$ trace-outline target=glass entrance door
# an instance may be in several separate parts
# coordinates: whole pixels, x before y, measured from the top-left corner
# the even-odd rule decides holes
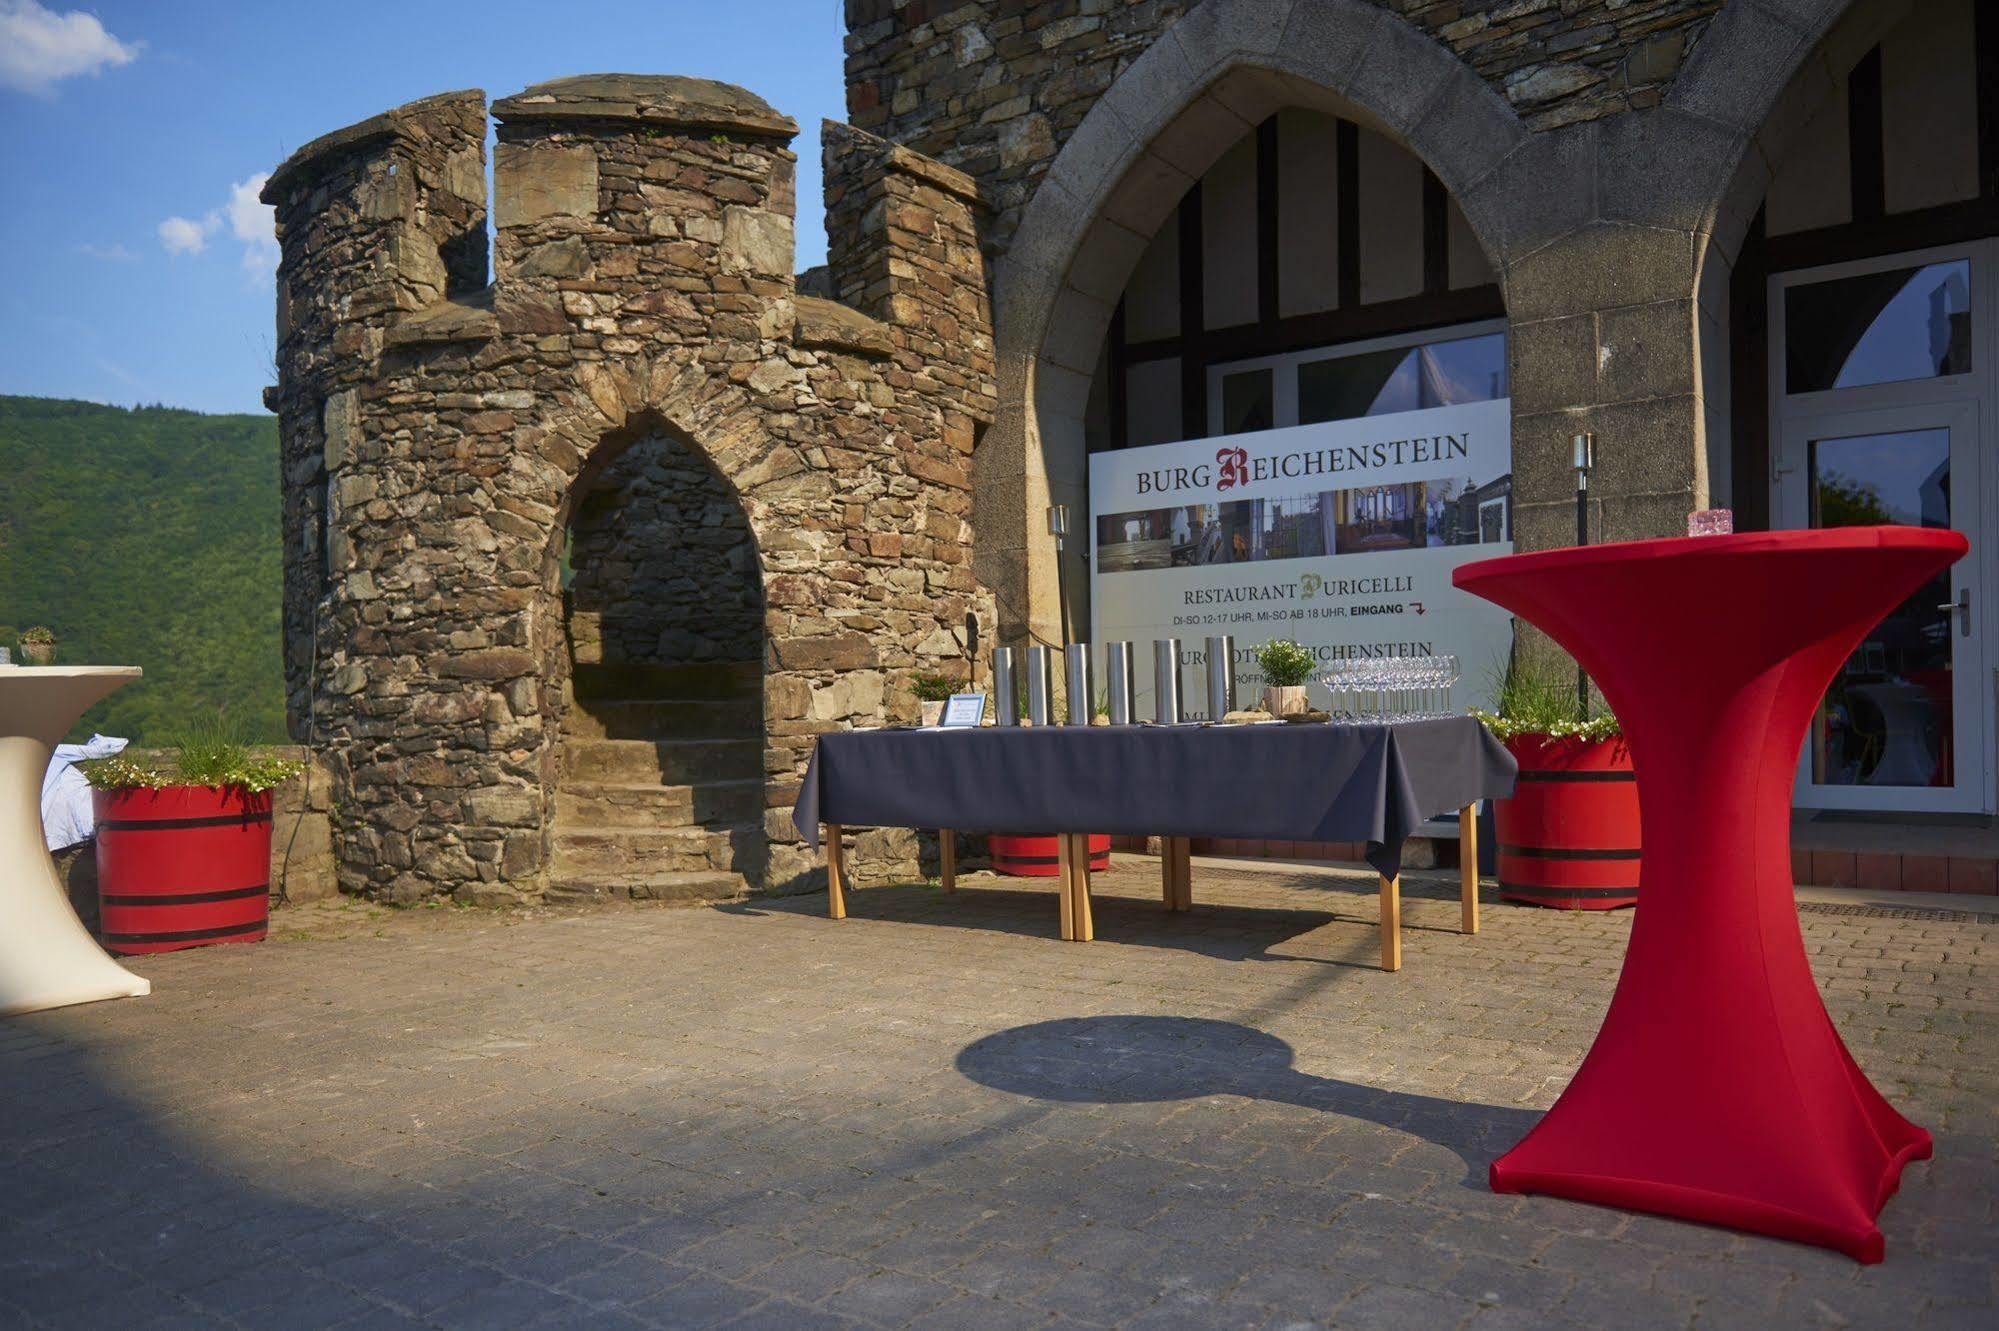
[[[1968,537],[1972,553],[1909,598],[1872,632],[1844,666],[1820,705],[1800,759],[1798,802],[1804,807],[1923,812],[1976,812],[1992,809],[1993,731],[1989,615],[1992,502],[1985,435],[1995,417],[1993,340],[1987,331],[1989,265],[1984,246],[1781,276],[1773,280],[1773,520],[1779,528],[1815,528],[1888,524],[1957,529]]]
[[[1814,718],[1801,761],[1800,802],[1810,807],[1974,811],[1981,807],[1984,785],[1980,719],[1977,564],[1969,557],[1919,590],[1876,628],[1844,665]],[[1866,525],[1902,525],[1973,530],[1978,519],[1977,413],[1968,403],[1934,408],[1851,413],[1794,421],[1786,444],[1796,463],[1784,492],[1784,526],[1819,528]]]

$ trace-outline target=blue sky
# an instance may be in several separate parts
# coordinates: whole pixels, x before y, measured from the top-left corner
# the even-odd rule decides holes
[[[844,119],[841,0],[352,0],[339,4],[272,0],[150,0],[0,0],[0,181],[0,393],[82,398],[122,404],[159,402],[207,411],[261,411],[260,390],[272,380],[273,292],[268,212],[252,202],[258,178],[308,139],[422,95],[476,86],[496,98],[549,78],[588,72],[675,73],[746,85],[799,122],[799,267],[824,261],[817,127],[823,118]]]

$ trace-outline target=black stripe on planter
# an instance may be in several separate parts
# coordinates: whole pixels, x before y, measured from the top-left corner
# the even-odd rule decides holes
[[[183,830],[222,826],[237,826],[273,822],[273,813],[269,810],[235,815],[223,815],[195,818],[149,820],[111,819],[101,821],[96,825],[100,830],[135,831]]]
[[[1585,888],[1550,886],[1516,883],[1501,879],[1498,886],[1502,892],[1530,896],[1578,898],[1598,898],[1635,896],[1639,890],[1635,887],[1607,888]]]
[[[251,898],[269,894],[270,886],[267,882],[246,888],[218,891],[148,894],[120,894],[102,896],[102,904],[134,907],[193,905]]]
[[[1502,844],[1499,848],[1500,853],[1517,856],[1553,860],[1635,860],[1641,858],[1643,852],[1637,848],[1604,849],[1541,847]]]
[[[156,943],[195,941],[261,933],[267,929],[267,922],[262,920],[249,924],[236,924],[195,930],[123,934],[107,933],[102,937],[106,943],[134,945]]]
[[[1517,772],[1517,780],[1557,782],[1636,782],[1636,772],[1587,770],[1579,771],[1535,769],[1522,769]]]

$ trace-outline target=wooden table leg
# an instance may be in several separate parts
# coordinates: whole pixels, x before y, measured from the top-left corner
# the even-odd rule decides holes
[[[1182,837],[1167,837],[1162,839],[1162,883],[1166,909],[1173,912],[1185,911],[1191,908],[1192,900],[1191,885],[1190,840]]]
[[[844,870],[842,844],[842,829],[840,825],[826,824],[825,829],[825,842],[828,878],[828,917],[837,920],[846,918],[846,910],[844,888]]]
[[[1057,834],[1059,907],[1060,917],[1060,937],[1066,941],[1075,939],[1072,845],[1070,837],[1066,834]]]
[[[1391,972],[1399,971],[1401,965],[1399,878],[1383,876],[1380,880],[1380,924],[1382,969]]]
[[[1093,918],[1090,896],[1090,851],[1088,834],[1069,834],[1071,845],[1070,857],[1073,873],[1071,894],[1074,923],[1074,936],[1077,941],[1094,941]]]
[[[1479,930],[1479,878],[1477,812],[1478,805],[1474,803],[1461,809],[1459,815],[1459,854],[1461,865],[1461,933],[1476,934]]]
[[[955,892],[956,880],[955,845],[955,832],[950,829],[939,829],[938,836],[941,886],[945,893]]]

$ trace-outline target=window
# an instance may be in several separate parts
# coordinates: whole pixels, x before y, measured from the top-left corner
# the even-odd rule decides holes
[[[1785,292],[1785,388],[1795,394],[1968,374],[1973,367],[1970,261],[1960,259],[1790,286]]]
[[[1297,366],[1298,418],[1300,424],[1387,414],[1499,398],[1507,395],[1505,335],[1492,334],[1308,361]]]
[[[1505,321],[1496,320],[1238,361],[1209,368],[1209,433],[1230,434],[1392,414],[1450,405],[1505,399],[1509,393]]]

